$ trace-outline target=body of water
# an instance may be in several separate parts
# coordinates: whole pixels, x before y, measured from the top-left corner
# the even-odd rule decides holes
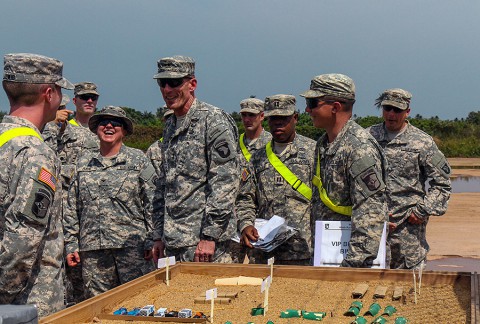
[[[455,193],[479,192],[480,192],[480,177],[478,177],[458,176],[451,179],[452,187],[452,192]]]

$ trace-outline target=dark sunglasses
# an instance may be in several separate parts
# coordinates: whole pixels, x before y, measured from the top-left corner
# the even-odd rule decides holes
[[[331,100],[327,100],[320,98],[305,98],[306,100],[306,104],[307,108],[312,109],[318,107],[320,101],[324,101],[326,103],[332,103],[336,101]],[[340,102],[342,101],[337,101]]]
[[[400,113],[406,111],[399,108],[391,106],[382,106],[384,111],[389,112],[393,110],[396,113]]]
[[[115,119],[104,119],[100,121],[98,125],[101,126],[107,126],[109,124],[113,127],[122,127],[124,126],[123,122]]]
[[[163,78],[161,79],[157,79],[157,82],[161,88],[166,88],[164,87],[168,84],[171,88],[175,88],[178,87],[184,83],[187,79],[183,78]]]
[[[88,101],[90,98],[92,101],[96,101],[98,99],[98,95],[92,94],[83,94],[78,96],[79,98],[85,101]]]
[[[313,109],[317,107],[320,100],[319,98],[306,98],[306,107],[310,109]]]

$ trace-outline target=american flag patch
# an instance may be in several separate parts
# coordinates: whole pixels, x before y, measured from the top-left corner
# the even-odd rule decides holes
[[[38,180],[44,183],[50,187],[55,193],[56,190],[56,185],[57,181],[56,177],[49,172],[49,171],[42,167],[39,173]]]
[[[247,170],[247,168],[244,168],[241,175],[242,181],[244,181],[244,182],[248,179],[249,173]]]

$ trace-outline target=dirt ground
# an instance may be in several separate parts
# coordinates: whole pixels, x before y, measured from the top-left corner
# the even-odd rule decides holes
[[[474,270],[480,272],[480,234],[480,187],[478,193],[456,193],[452,194],[446,214],[440,217],[431,217],[427,229],[427,239],[431,249],[428,257],[429,261],[445,258],[452,258],[451,264],[444,264],[442,269],[436,269],[434,270],[455,271]],[[469,176],[480,177],[480,158],[457,158],[449,160],[452,170],[452,176]],[[472,266],[463,267],[463,262],[458,262],[458,257],[465,258],[467,263]],[[437,260],[434,264],[440,264]]]

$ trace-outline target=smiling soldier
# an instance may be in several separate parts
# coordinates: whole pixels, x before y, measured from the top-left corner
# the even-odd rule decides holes
[[[154,260],[165,255],[174,256],[180,261],[212,262],[231,262],[231,257],[226,251],[235,230],[236,220],[234,214],[234,204],[239,182],[239,175],[237,145],[238,137],[236,125],[232,118],[222,110],[209,104],[197,100],[195,96],[197,81],[195,74],[195,63],[192,58],[183,56],[161,58],[158,62],[158,72],[155,76],[164,100],[168,108],[174,111],[174,115],[167,120],[161,143],[157,142],[151,145],[160,146],[161,160],[160,169],[158,189],[155,196],[154,213],[155,230]]]
[[[156,173],[149,159],[139,150],[125,146],[123,142],[124,137],[133,133],[133,124],[121,107],[107,106],[89,119],[89,127],[92,132],[97,134],[100,142],[100,151],[86,151],[78,158],[76,174],[68,194],[68,206],[64,210],[65,241],[68,266],[75,267],[81,262],[83,279],[85,284],[87,297],[92,297],[145,274],[154,269],[151,259],[153,242],[150,237],[153,226],[152,217],[152,203],[155,187]]]

